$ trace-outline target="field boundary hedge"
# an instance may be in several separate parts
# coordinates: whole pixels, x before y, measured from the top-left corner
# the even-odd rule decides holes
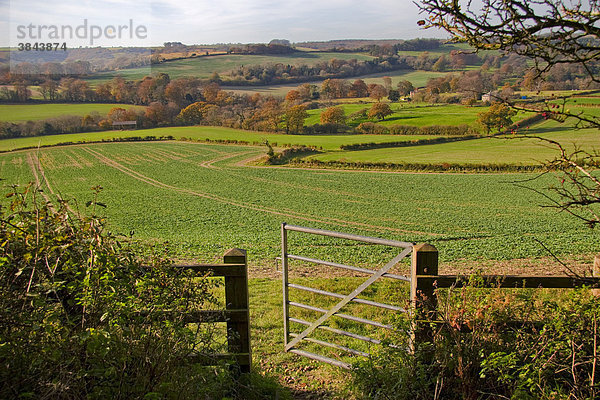
[[[466,140],[470,140],[488,137],[499,136],[511,133],[523,127],[532,125],[547,118],[542,113],[538,113],[514,123],[505,130],[493,135],[488,135],[472,134],[476,131],[466,126],[460,126],[456,127],[448,126],[435,126],[417,127],[401,125],[391,125],[386,133],[391,134],[403,135],[414,134],[428,135],[439,134],[445,134],[450,136],[441,137],[432,139],[423,139],[408,141],[386,142],[378,143],[374,142],[345,145],[340,146],[340,150],[352,151],[385,148],[396,148],[445,143]],[[455,127],[455,132],[451,134],[450,129]],[[437,129],[446,130],[443,132],[436,132]],[[465,133],[471,132],[470,135]]]
[[[303,146],[296,146],[283,150],[282,152],[269,154],[266,162],[271,165],[279,165],[288,164],[295,159],[302,157],[319,153],[319,152],[315,147]]]
[[[438,144],[466,140],[477,139],[483,137],[479,135],[469,135],[471,136],[453,137],[443,137],[431,139],[421,139],[409,141],[387,142],[376,143],[378,142],[361,143],[346,145],[341,145],[339,149],[343,150],[354,151],[361,150],[365,150],[383,148],[389,148],[418,146],[423,145]]]
[[[545,170],[543,165],[538,165],[493,164],[487,164],[467,163],[463,164],[455,163],[441,163],[435,164],[407,162],[403,163],[354,162],[310,160],[297,159],[290,162],[288,165],[309,168],[343,169],[360,170],[406,171],[411,172],[476,172],[485,173],[508,172],[539,172]]]

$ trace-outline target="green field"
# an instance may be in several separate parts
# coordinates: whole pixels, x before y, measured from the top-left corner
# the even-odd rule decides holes
[[[108,131],[31,137],[0,140],[0,151],[10,151],[18,149],[67,143],[78,143],[108,140],[115,138],[154,136],[172,136],[176,139],[187,138],[200,141],[213,140],[243,141],[252,144],[262,144],[268,140],[273,146],[292,145],[300,145],[313,146],[327,150],[339,149],[342,144],[353,144],[371,142],[385,142],[408,141],[433,138],[437,136],[425,135],[366,135],[346,134],[288,135],[275,133],[248,131],[221,127],[194,126],[192,127],[176,127],[118,131]]]
[[[392,86],[395,87],[401,80],[408,80],[416,87],[424,87],[429,79],[439,77],[448,74],[443,72],[420,71],[408,70],[400,70],[396,71],[391,71],[383,73],[370,74],[357,77],[345,78],[351,82],[357,79],[362,79],[368,84],[372,83],[383,84],[382,77],[389,76],[392,80]],[[296,83],[294,84],[262,86],[233,86],[224,87],[225,90],[243,94],[244,93],[260,93],[264,95],[270,95],[284,97],[289,91],[297,88],[300,85]],[[310,83],[318,86],[322,85],[322,81],[315,81]]]
[[[542,162],[550,160],[558,156],[556,147],[537,139],[530,139],[508,136],[503,136],[432,145],[398,148],[384,148],[368,150],[350,151],[336,151],[312,156],[308,158],[324,161],[404,163],[439,164],[445,163],[458,164],[503,164],[526,165],[538,165]],[[572,151],[576,148],[591,151],[600,149],[600,142],[598,138],[598,131],[594,129],[572,130],[562,130],[558,132],[548,132],[550,126],[556,123],[549,122],[538,127],[529,133],[557,141],[563,145],[568,151]]]
[[[33,121],[57,117],[65,115],[71,115],[82,116],[92,113],[98,113],[105,116],[113,107],[118,107],[128,109],[144,109],[144,107],[124,104],[103,104],[91,103],[73,104],[75,103],[59,104],[54,103],[52,104],[0,104],[0,121],[7,122]]]
[[[300,52],[292,54],[277,56],[245,55],[225,55],[191,58],[166,62],[154,65],[150,69],[145,67],[128,69],[97,74],[87,80],[94,84],[106,82],[116,76],[121,76],[127,79],[139,80],[148,74],[150,70],[152,74],[167,73],[173,79],[183,77],[209,78],[215,72],[224,75],[228,72],[242,65],[260,65],[278,63],[297,65],[303,64],[312,65],[335,58],[346,60],[354,59],[361,60],[368,60],[374,58],[367,55],[355,53]],[[227,79],[226,75],[221,78]]]
[[[527,174],[489,174],[485,175],[380,173],[242,166],[243,161],[263,154],[264,148],[172,142],[159,143],[119,143],[73,146],[0,154],[0,175],[8,185],[12,183],[24,184],[35,179],[45,185],[45,193],[51,197],[58,193],[71,200],[71,207],[87,213],[84,204],[92,198],[91,186],[101,185],[104,189],[99,200],[108,205],[105,212],[115,232],[127,234],[135,230],[135,237],[145,242],[158,243],[168,241],[178,257],[186,259],[220,257],[226,248],[235,246],[248,249],[252,265],[272,265],[279,251],[279,226],[281,222],[416,242],[430,242],[439,247],[442,261],[528,258],[546,255],[538,240],[560,255],[596,252],[597,240],[595,231],[583,229],[579,222],[552,209],[538,207],[545,200],[529,190],[517,187],[511,182],[530,178]],[[383,260],[390,253],[373,246],[345,246],[339,241],[298,234],[290,236],[290,247],[300,254],[366,265]],[[539,187],[552,183],[551,176],[529,183]]]
[[[478,114],[487,111],[489,107],[471,107],[455,104],[438,104],[416,103],[407,103],[401,102],[389,104],[394,114],[386,117],[384,121],[379,121],[362,118],[355,121],[347,121],[353,125],[357,125],[362,122],[376,122],[384,126],[397,125],[404,125],[417,126],[421,127],[435,125],[447,125],[454,126],[466,124],[478,129],[477,122]],[[370,109],[372,102],[362,104],[341,104],[347,116],[362,109]],[[325,109],[308,110],[309,116],[306,121],[306,125],[312,125],[320,122],[320,115]],[[516,121],[524,118],[529,114],[521,112],[512,119]]]
[[[367,84],[374,83],[382,84],[383,82],[381,78],[385,76],[392,78],[392,87],[396,87],[399,81],[407,80],[411,82],[414,87],[424,87],[429,79],[444,76],[452,72],[442,72],[406,70],[399,70],[382,73],[370,74],[355,78],[351,78],[348,80],[363,79]]]

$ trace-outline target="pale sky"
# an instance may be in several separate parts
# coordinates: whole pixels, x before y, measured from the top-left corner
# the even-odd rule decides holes
[[[0,21],[3,46],[23,41],[35,42],[40,32],[46,40],[53,29],[70,26],[59,34],[70,47],[78,45],[90,45],[91,35],[97,36],[93,41],[93,45],[113,46],[146,45],[159,45],[167,41],[178,41],[188,44],[239,43],[267,42],[273,39],[287,39],[293,42],[341,39],[409,39],[419,37],[446,37],[440,33],[422,30],[417,26],[418,10],[412,0],[372,0],[368,1],[338,0],[213,0],[209,1],[157,0],[152,1],[128,0],[0,0]],[[69,30],[79,28],[78,36],[64,37]],[[137,29],[141,35],[135,36],[128,35],[130,28]],[[120,39],[105,36],[114,36],[119,26],[122,27]],[[90,30],[93,24],[95,31]]]

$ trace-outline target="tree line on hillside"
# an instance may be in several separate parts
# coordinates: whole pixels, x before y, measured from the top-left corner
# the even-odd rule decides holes
[[[351,83],[341,80],[325,80],[321,86],[304,84],[289,92],[285,99],[257,94],[240,94],[224,91],[217,83],[185,78],[172,80],[165,74],[160,74],[155,77],[147,77],[140,81],[132,82],[117,78],[91,89],[85,81],[69,78],[64,79],[59,85],[51,81],[43,83],[40,89],[49,100],[58,100],[70,102],[92,101],[115,102],[146,105],[145,109],[127,109],[116,106],[106,115],[91,113],[82,116],[63,116],[36,121],[0,123],[0,138],[21,137],[115,129],[114,122],[135,121],[138,128],[149,128],[171,126],[210,125],[250,130],[275,132],[280,131],[291,134],[306,133],[329,133],[338,132],[379,133],[374,122],[383,120],[393,112],[388,104],[380,100],[398,89],[391,89],[391,78],[384,79],[384,84],[367,84],[359,79]],[[340,107],[330,107],[322,112],[319,123],[312,126],[305,126],[305,121],[308,116],[307,109],[321,107],[315,100],[321,98],[328,100],[347,95],[369,96],[377,101],[365,109],[347,116]],[[405,95],[413,88],[409,81],[403,81],[398,86]],[[13,90],[21,93],[30,91],[23,85],[18,85]],[[458,133],[442,129],[438,134],[462,134]],[[397,134],[403,134],[406,129],[398,129]]]
[[[418,56],[409,56],[394,54],[380,54],[374,59],[360,61],[356,59],[343,60],[334,58],[328,61],[319,62],[312,65],[302,64],[295,65],[284,63],[270,63],[262,65],[241,65],[228,73],[229,78],[225,83],[233,85],[259,85],[320,80],[330,78],[346,78],[371,74],[401,70],[418,70],[442,72],[449,71],[453,69],[462,69],[470,65],[480,65],[486,62],[491,65],[498,65],[501,61],[501,56],[486,56],[482,58],[478,55],[454,51],[447,55],[432,55],[426,52]],[[377,52],[382,49],[378,45]]]
[[[400,70],[420,70],[442,72],[474,65],[500,65],[502,57],[498,56],[483,56],[454,51],[447,55],[432,55],[426,52],[418,56],[403,56],[396,53],[388,54],[385,46],[376,46],[367,50],[372,55],[378,54],[376,58],[360,61],[356,59],[345,60],[334,58],[311,65],[303,64],[273,63],[263,64],[241,65],[230,71],[220,71],[226,79],[218,82],[230,85],[262,85],[312,81],[330,78],[344,78]],[[33,85],[38,85],[48,79],[57,81],[64,77],[83,78],[91,75],[95,70],[89,60],[63,63],[47,62],[42,64],[26,62],[15,65],[10,68],[6,65],[0,67],[0,85],[10,85],[23,82]],[[285,54],[296,52],[292,47],[275,44],[271,45],[247,45],[243,47],[229,49],[237,54]],[[148,65],[148,61],[140,62],[136,66]]]

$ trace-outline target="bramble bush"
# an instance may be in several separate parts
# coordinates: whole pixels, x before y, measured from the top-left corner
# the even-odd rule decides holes
[[[438,320],[430,323],[433,330],[433,342],[418,343],[414,352],[404,351],[409,345],[408,335],[397,335],[390,339],[397,347],[384,347],[372,358],[355,366],[353,383],[363,397],[378,399],[553,399],[596,399],[600,391],[600,380],[598,346],[598,320],[600,316],[600,298],[594,297],[588,288],[563,291],[558,296],[556,290],[496,289],[482,289],[477,287],[477,278],[472,279],[471,285],[460,289],[438,290]],[[412,322],[404,318],[398,323],[399,331],[408,332]]]
[[[24,190],[14,190],[8,196],[10,203],[0,207],[0,398],[14,398],[127,399],[252,397],[234,378],[229,368],[204,367],[185,361],[195,354],[209,355],[215,352],[214,328],[209,324],[193,325],[187,324],[184,317],[188,312],[214,305],[213,288],[217,283],[206,276],[199,277],[177,271],[161,249],[153,248],[142,251],[107,231],[106,221],[96,215],[96,210],[103,205],[97,201],[98,187],[94,200],[88,203],[91,216],[77,216],[68,211],[66,202],[62,202],[56,207],[44,202],[39,191],[30,186]]]

